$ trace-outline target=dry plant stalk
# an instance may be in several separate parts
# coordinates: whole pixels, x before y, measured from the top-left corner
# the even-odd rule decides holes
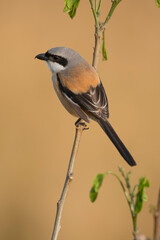
[[[57,210],[56,215],[53,232],[51,240],[56,240],[61,227],[61,220],[64,203],[68,192],[70,182],[72,181],[73,177],[73,170],[75,161],[79,146],[83,130],[87,129],[86,128],[86,125],[83,120],[80,120],[76,125],[76,130],[75,137],[74,141],[71,155],[69,163],[66,177],[63,189],[59,200],[57,203]]]
[[[57,240],[58,235],[61,227],[61,220],[64,203],[66,198],[69,187],[69,185],[73,178],[73,170],[75,161],[83,130],[87,129],[86,126],[85,122],[82,120],[78,121],[77,120],[76,129],[76,130],[74,142],[71,155],[66,177],[63,189],[59,200],[57,203],[57,209],[56,216],[54,224],[53,232],[51,240]],[[95,22],[95,46],[94,48],[92,66],[96,69],[97,69],[99,58],[100,51],[102,43],[102,36],[106,26],[116,7],[121,1],[122,0],[114,0],[116,1],[111,0],[112,4],[111,8],[104,22],[103,23],[99,22],[99,17],[101,8],[102,0],[99,0],[99,2],[98,7],[94,7],[93,4],[92,0],[89,0],[91,5],[91,7]],[[97,6],[97,0],[95,2]]]

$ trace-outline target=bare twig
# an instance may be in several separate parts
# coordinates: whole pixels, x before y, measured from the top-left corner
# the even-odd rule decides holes
[[[102,36],[102,32],[100,28],[101,23],[99,22],[99,18],[101,6],[102,0],[100,0],[98,6],[98,10],[96,4],[94,8],[94,6],[92,0],[89,0],[91,7],[92,12],[94,17],[95,23],[95,44],[94,48],[93,57],[92,65],[96,70],[98,66],[99,56],[101,46]]]
[[[61,227],[61,220],[64,204],[67,194],[69,188],[69,184],[73,178],[73,172],[74,164],[76,157],[82,134],[83,130],[87,128],[86,127],[85,122],[82,120],[77,122],[76,127],[76,132],[73,146],[69,164],[65,181],[61,196],[57,204],[57,209],[53,232],[51,240],[57,240],[58,235]],[[110,18],[115,8],[121,0],[113,0],[111,8],[104,23],[99,22],[99,18],[102,2],[102,0],[99,0],[98,7],[97,6],[97,0],[95,0],[95,7],[92,0],[89,0],[94,18],[95,22],[95,44],[93,56],[93,60],[92,64],[95,69],[97,69],[99,59],[100,47],[101,49],[102,34],[105,29],[106,25]]]
[[[82,135],[83,130],[86,129],[86,125],[83,120],[80,120],[76,125],[76,130],[74,142],[71,155],[70,160],[68,167],[67,173],[63,189],[61,195],[61,196],[57,204],[57,210],[56,215],[53,232],[51,240],[56,240],[58,236],[61,226],[61,220],[64,203],[66,198],[69,187],[69,183],[72,181],[73,177],[73,170],[75,161],[79,146],[81,137]]]
[[[93,55],[93,59],[92,63],[93,67],[97,70],[99,60],[99,56],[101,47],[102,36],[102,32],[99,27],[100,26],[95,26],[95,45]]]
[[[160,235],[159,237],[160,222],[160,189],[159,187],[159,192],[158,196],[157,207],[155,210],[154,217],[154,227],[153,240],[159,240]]]

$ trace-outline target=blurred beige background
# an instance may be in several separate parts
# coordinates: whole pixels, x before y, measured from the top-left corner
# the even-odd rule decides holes
[[[51,238],[56,209],[56,203],[59,198],[63,185],[74,136],[74,123],[76,119],[69,115],[62,107],[52,87],[51,74],[45,64],[34,59],[35,55],[56,46],[66,46],[74,49],[80,53],[85,59],[91,63],[94,43],[94,24],[90,8],[89,1],[81,0],[77,14],[73,22],[63,11],[64,4],[62,0],[34,1],[14,0],[16,1],[0,0],[0,27],[1,31],[0,58],[1,64],[0,79],[0,105],[1,109],[0,128],[0,226],[0,240],[46,240]],[[99,61],[99,74],[102,80],[109,99],[110,115],[110,121],[137,161],[137,166],[132,169],[132,182],[136,183],[140,176],[146,176],[150,181],[150,187],[147,191],[149,198],[138,220],[140,230],[148,236],[152,237],[152,218],[149,212],[149,204],[156,204],[160,177],[160,38],[160,10],[155,5],[154,0],[140,1],[123,0],[116,10],[109,23],[106,32],[106,43],[109,60],[105,62]],[[131,170],[96,123],[90,123],[90,130],[83,133],[74,173],[74,180],[71,185],[63,213],[62,228],[58,240],[67,239],[108,239],[117,240],[132,239],[132,225],[128,207],[120,187],[116,180],[111,176],[106,178],[97,201],[92,205],[88,197],[93,178],[97,173],[109,170],[117,171],[118,164],[122,166],[127,170]],[[108,11],[110,4],[109,0],[104,2],[102,17]]]

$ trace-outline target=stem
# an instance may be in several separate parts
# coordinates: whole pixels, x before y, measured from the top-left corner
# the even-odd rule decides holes
[[[92,66],[97,70],[99,60],[99,56],[101,47],[102,36],[102,32],[99,27],[100,26],[95,26],[95,45],[94,49],[93,56]]]
[[[99,55],[101,46],[102,34],[102,30],[100,29],[99,16],[98,12],[100,11],[101,6],[101,2],[102,0],[99,1],[98,9],[96,13],[96,8],[94,8],[92,0],[89,0],[91,7],[95,22],[95,45],[94,49],[93,56],[92,66],[96,69],[97,69],[99,59]]]
[[[99,0],[98,8],[96,11],[96,5],[95,8],[94,8],[92,0],[89,0],[91,7],[95,22],[95,45],[93,55],[93,59],[92,63],[93,67],[97,70],[99,60],[100,48],[101,50],[102,35],[105,29],[107,24],[111,17],[114,11],[117,6],[122,0],[112,0],[112,5],[108,14],[104,22],[102,23],[99,22],[100,10],[101,10],[102,0]]]
[[[133,230],[134,232],[133,233],[136,238],[137,230],[137,215],[133,216],[132,214],[133,226]]]
[[[132,219],[133,225],[133,231],[134,239],[136,240],[137,228],[137,214],[134,213],[134,203],[132,198],[132,194],[130,188],[131,187],[127,187],[128,191],[126,189],[124,185],[119,176],[115,173],[111,171],[107,171],[106,173],[107,174],[105,175],[110,174],[116,177],[120,184],[122,188],[126,199],[129,207]],[[126,178],[124,174],[123,176],[125,179],[126,181]],[[129,196],[128,194],[129,191]]]
[[[96,13],[96,9],[94,7],[92,0],[89,0],[90,2],[92,12],[94,17],[96,27],[97,26],[99,26],[99,20]]]
[[[75,161],[79,146],[82,133],[86,126],[84,123],[85,122],[81,120],[76,126],[76,130],[74,142],[70,159],[69,163],[66,177],[63,189],[61,195],[61,196],[58,202],[57,203],[57,210],[56,215],[53,232],[51,240],[56,240],[58,236],[61,226],[61,222],[62,212],[64,204],[67,194],[69,187],[69,185],[73,178],[73,170]]]
[[[103,28],[107,27],[106,26],[106,25],[110,19],[114,11],[117,6],[122,0],[114,0],[113,2],[112,0],[112,5],[108,14],[103,24]]]
[[[57,203],[57,210],[55,220],[52,237],[51,240],[57,240],[58,235],[61,227],[61,220],[64,204],[68,191],[69,187],[69,183],[72,181],[73,177],[73,172],[74,164],[78,150],[82,133],[85,128],[86,130],[86,126],[83,120],[80,120],[76,125],[76,130],[74,142],[71,155],[66,177],[63,189],[59,200]],[[92,64],[95,69],[97,69],[99,59],[100,47],[101,49],[102,34],[105,29],[105,27],[117,5],[118,5],[121,0],[115,0],[112,4],[111,8],[103,24],[99,22],[99,17],[101,8],[102,0],[99,0],[98,9],[97,6],[97,0],[95,0],[95,8],[92,0],[89,0],[94,18],[95,22],[95,44],[93,56],[93,60]],[[129,205],[129,200],[127,195],[125,191],[124,190],[128,203]],[[123,184],[121,184],[121,185],[123,189]]]
[[[116,177],[120,184],[122,188],[126,198],[127,202],[129,206],[130,209],[130,203],[131,203],[127,192],[123,183],[119,176],[115,173],[111,171],[107,171],[106,173],[107,174],[105,175],[110,174]]]
[[[99,0],[99,3],[97,11],[97,15],[99,16],[101,8],[102,0]]]
[[[160,220],[160,188],[159,191],[157,204],[157,206],[154,216],[154,227],[153,240],[159,240],[159,234]]]
[[[97,0],[95,0],[95,11],[97,11]]]

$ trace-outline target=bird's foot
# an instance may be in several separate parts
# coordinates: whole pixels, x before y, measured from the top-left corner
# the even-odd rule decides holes
[[[76,128],[79,128],[77,127],[82,126],[83,128],[83,130],[88,130],[89,128],[83,119],[79,118],[75,123]]]

